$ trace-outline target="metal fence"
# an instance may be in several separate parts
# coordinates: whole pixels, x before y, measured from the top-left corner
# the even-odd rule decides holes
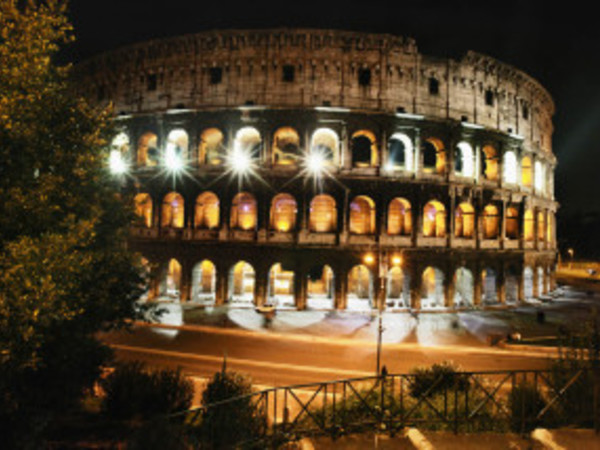
[[[242,442],[287,440],[309,435],[329,435],[335,438],[344,434],[369,430],[376,430],[393,435],[405,427],[412,426],[424,429],[451,430],[455,432],[494,431],[509,431],[525,433],[537,427],[553,428],[561,426],[598,427],[598,389],[600,385],[599,370],[574,366],[540,371],[455,372],[451,370],[429,370],[408,374],[394,374],[274,388],[212,404],[174,416],[195,427],[208,417],[219,417],[228,423],[242,410],[251,410],[256,417],[261,418],[263,426],[251,436],[239,436]],[[224,431],[230,424],[219,420],[210,425]],[[208,430],[209,434],[218,433],[217,429]]]

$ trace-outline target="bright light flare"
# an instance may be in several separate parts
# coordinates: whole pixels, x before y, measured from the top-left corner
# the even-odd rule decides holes
[[[176,150],[175,146],[168,145],[165,151],[164,164],[168,171],[175,173],[179,173],[183,170],[184,166],[183,160]]]
[[[324,156],[321,152],[317,151],[313,151],[306,157],[305,164],[306,169],[312,176],[320,176],[325,169],[325,165],[326,161]]]
[[[363,260],[365,264],[370,265],[374,263],[375,259],[374,255],[371,253],[369,253],[364,256]]]
[[[121,153],[119,150],[111,150],[109,158],[109,167],[112,174],[117,175],[122,175],[128,172],[128,166]]]
[[[248,152],[241,149],[234,149],[234,151],[228,156],[227,161],[229,167],[234,174],[239,175],[246,175],[251,171],[252,167],[252,160],[251,156]]]
[[[402,263],[402,257],[398,255],[396,255],[392,257],[392,264],[395,266],[400,266]]]

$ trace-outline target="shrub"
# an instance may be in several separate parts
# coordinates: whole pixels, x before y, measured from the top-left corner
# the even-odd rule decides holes
[[[226,449],[239,447],[250,448],[265,434],[267,423],[266,417],[253,402],[251,384],[248,378],[237,373],[224,370],[215,374],[203,393],[202,398],[202,406],[207,408],[202,412],[200,425],[196,428],[198,438],[202,444],[202,448],[217,449]],[[225,402],[214,406],[208,406],[219,402]],[[231,399],[238,399],[232,401],[226,402]]]
[[[459,368],[450,362],[443,362],[438,364],[434,364],[430,367],[423,367],[414,369],[410,372],[413,376],[412,383],[410,387],[410,395],[415,398],[419,398],[423,396],[432,397],[445,391],[456,391],[463,392],[469,389],[470,383],[467,375],[457,373]]]
[[[546,405],[545,401],[539,390],[532,384],[527,382],[523,382],[514,386],[509,395],[508,401],[510,412],[510,429],[517,432],[527,432],[536,428],[542,424],[543,419],[538,419],[537,415],[543,410]]]
[[[142,362],[130,362],[118,365],[114,371],[101,382],[105,393],[103,400],[102,408],[106,415],[113,419],[119,420],[146,419],[179,411],[189,409],[193,396],[193,384],[182,374],[180,369],[174,370],[169,369],[155,370],[148,369]]]

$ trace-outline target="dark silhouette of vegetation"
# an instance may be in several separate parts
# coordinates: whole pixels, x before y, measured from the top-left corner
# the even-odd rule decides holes
[[[410,388],[410,395],[416,399],[423,396],[432,397],[445,391],[454,391],[463,392],[469,388],[469,378],[459,372],[459,368],[451,362],[444,361],[444,362],[434,364],[430,367],[421,367],[413,369],[410,373],[414,376]]]

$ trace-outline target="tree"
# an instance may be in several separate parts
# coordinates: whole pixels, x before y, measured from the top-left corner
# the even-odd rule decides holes
[[[62,0],[0,0],[0,366],[0,430],[4,446],[34,447],[33,439],[56,415],[75,404],[82,394],[97,378],[110,353],[93,335],[99,331],[122,325],[135,314],[133,304],[144,284],[139,258],[126,251],[126,232],[132,213],[105,169],[107,138],[111,133],[109,111],[98,111],[73,94],[68,77],[70,68],[58,66],[54,61],[60,46],[72,40],[72,29],[66,17],[66,2]]]

